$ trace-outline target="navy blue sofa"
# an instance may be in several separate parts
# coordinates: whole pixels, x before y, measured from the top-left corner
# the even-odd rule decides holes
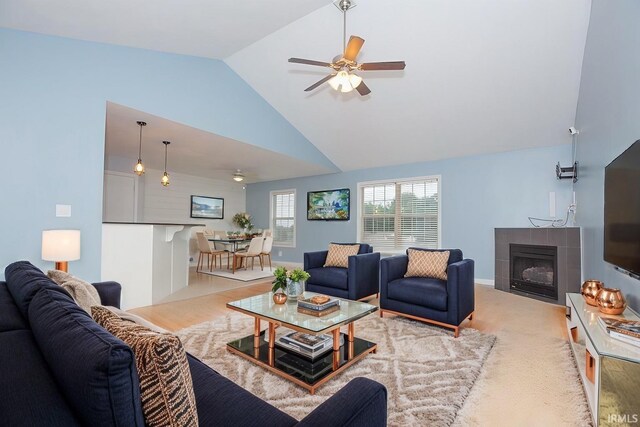
[[[358,300],[379,293],[379,275],[380,253],[373,253],[373,248],[367,244],[360,244],[358,255],[350,256],[348,260],[348,268],[334,267],[323,267],[326,261],[328,250],[304,253],[304,270],[311,275],[306,284],[306,290],[319,293],[352,300]],[[350,243],[347,245],[353,245],[358,243]]]
[[[21,261],[8,266],[5,271],[6,282],[0,282],[0,402],[1,424],[11,426],[144,426],[133,352],[129,347],[102,328],[85,312],[79,308],[64,289],[54,283],[29,262]],[[354,379],[300,422],[248,392],[188,354],[200,426],[386,426],[386,388],[377,382],[363,378]],[[114,282],[94,283],[104,305],[119,306],[120,285]]]
[[[460,324],[467,318],[472,319],[475,305],[474,286],[474,261],[470,259],[463,259],[462,251],[458,249],[441,249],[440,251],[450,251],[446,281],[438,279],[422,277],[404,277],[408,264],[408,256],[404,255],[385,258],[381,260],[380,281],[381,285],[380,306],[380,316],[387,312],[439,325],[454,330],[454,336],[458,337]],[[417,250],[430,250],[421,248],[409,248]]]

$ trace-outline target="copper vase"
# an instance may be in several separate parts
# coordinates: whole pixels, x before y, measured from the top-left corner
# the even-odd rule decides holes
[[[598,280],[592,279],[587,279],[582,285],[581,289],[581,293],[584,299],[587,304],[593,306],[597,306],[596,297],[599,291],[604,287],[604,283]]]
[[[287,296],[284,292],[278,291],[273,294],[273,297],[272,297],[275,304],[284,304],[287,300]]]
[[[599,311],[605,314],[616,315],[622,314],[626,307],[626,302],[623,295],[619,289],[611,288],[602,288],[597,295],[596,300]]]

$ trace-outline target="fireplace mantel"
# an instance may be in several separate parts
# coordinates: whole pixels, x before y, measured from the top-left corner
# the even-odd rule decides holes
[[[495,289],[509,292],[560,305],[564,305],[566,292],[579,292],[582,281],[581,252],[581,231],[579,227],[552,227],[548,228],[495,228]],[[529,294],[512,289],[510,285],[511,274],[510,269],[510,253],[509,249],[511,244],[548,246],[557,248],[557,275],[558,295],[556,299]]]

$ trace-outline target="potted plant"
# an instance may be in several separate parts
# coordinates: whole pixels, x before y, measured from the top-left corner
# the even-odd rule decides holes
[[[284,304],[287,300],[287,296],[285,292],[287,288],[288,277],[288,273],[285,267],[280,266],[275,269],[274,274],[275,278],[272,283],[273,285],[272,289],[273,293],[273,301],[277,304]]]
[[[287,285],[287,294],[288,298],[299,298],[303,295],[304,291],[304,287],[306,280],[308,280],[310,276],[307,272],[300,268],[297,268],[287,273],[289,278]]]

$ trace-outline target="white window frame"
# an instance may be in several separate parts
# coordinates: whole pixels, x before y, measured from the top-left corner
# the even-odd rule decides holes
[[[363,204],[363,190],[365,186],[375,185],[400,184],[424,180],[437,180],[438,200],[438,208],[437,213],[438,229],[437,244],[438,248],[442,247],[441,241],[442,229],[441,213],[442,205],[442,195],[441,191],[442,187],[442,179],[441,175],[430,175],[428,176],[423,176],[404,178],[379,180],[359,182],[357,184],[357,232],[358,242],[363,242],[362,232],[363,212],[362,206]],[[405,254],[407,250],[403,249],[392,250],[386,249],[377,251],[384,255],[392,255]],[[373,250],[376,251],[375,245]]]
[[[274,196],[279,195],[287,195],[293,193],[294,201],[294,213],[293,220],[294,222],[293,239],[292,243],[285,243],[281,242],[273,241],[273,246],[276,247],[295,248],[297,240],[297,221],[296,217],[297,211],[297,196],[296,189],[284,189],[282,190],[276,190],[270,191],[270,221],[269,223],[272,230],[272,235],[276,236],[275,235],[274,210],[273,202],[274,204]]]

